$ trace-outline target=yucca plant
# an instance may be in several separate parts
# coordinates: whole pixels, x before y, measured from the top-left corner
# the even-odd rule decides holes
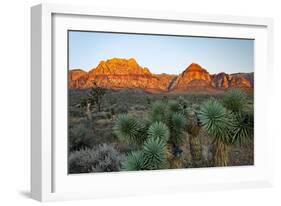
[[[162,169],[166,167],[167,166],[166,157],[166,143],[158,138],[150,138],[144,143],[143,148],[143,155],[145,163],[145,168],[151,170],[158,169]]]
[[[173,101],[169,101],[167,107],[168,105],[168,110],[171,112],[176,113],[180,113],[182,112],[182,108],[178,101],[172,100]]]
[[[166,120],[167,116],[167,110],[166,112],[167,107],[165,103],[163,102],[158,101],[156,102],[152,105],[152,110],[150,116],[150,117],[153,123],[154,122],[158,122],[162,121],[162,122]]]
[[[241,145],[248,142],[253,135],[254,131],[254,127],[253,129],[254,124],[254,120],[253,113],[251,112],[241,112],[236,114],[235,114],[234,118],[233,125],[231,133],[231,143],[235,144],[236,143],[240,144]]]
[[[126,160],[123,165],[123,170],[129,171],[133,171],[144,170],[145,168],[145,161],[144,156],[142,151],[135,151],[137,152],[132,152],[128,155]]]
[[[140,145],[144,142],[146,138],[146,134],[144,134],[144,131],[145,125],[141,124],[137,119],[127,114],[120,114],[122,115],[118,115],[117,120],[116,118],[115,124],[113,128],[113,133],[117,136],[120,141],[123,141],[128,143]]]
[[[223,98],[223,105],[229,110],[235,113],[242,111],[244,109],[246,100],[246,93],[239,89],[231,89],[225,92],[225,96]]]
[[[214,157],[215,163],[218,166],[227,166],[228,162],[228,155],[229,145],[231,142],[231,130],[233,125],[233,121],[231,113],[227,111],[223,105],[217,101],[213,99],[206,101],[202,106],[198,115],[203,127],[214,139],[215,149],[216,149]]]
[[[149,127],[147,132],[148,134],[148,138],[157,138],[163,141],[163,142],[167,142],[169,140],[170,134],[169,129],[164,123],[160,122],[156,122],[154,123]]]

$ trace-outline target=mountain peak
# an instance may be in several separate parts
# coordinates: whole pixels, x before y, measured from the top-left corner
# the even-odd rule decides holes
[[[208,73],[207,70],[203,69],[199,64],[195,63],[191,63],[185,70],[183,73],[188,72],[199,72]]]
[[[253,88],[253,74],[244,73],[232,74],[227,74],[223,72],[211,75],[208,71],[196,63],[191,63],[180,75],[158,74],[154,74],[150,72],[148,68],[140,66],[134,58],[113,58],[100,61],[96,68],[94,68],[88,72],[78,69],[71,70],[69,73],[70,88],[88,88],[92,86],[92,82],[95,81],[98,85],[102,87],[115,89],[130,88],[142,89],[146,91],[154,92],[165,91],[163,92],[180,91],[184,91],[184,92],[205,90],[212,92],[216,90],[226,89],[231,87],[248,88]]]

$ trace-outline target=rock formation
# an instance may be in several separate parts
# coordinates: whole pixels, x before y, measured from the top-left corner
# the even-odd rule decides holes
[[[116,58],[105,61],[101,61],[96,68],[94,68],[88,72],[79,69],[69,70],[69,88],[88,88],[92,86],[93,82],[102,87],[114,89],[121,89],[126,88],[141,89],[150,92],[195,92],[199,91],[214,92],[222,91],[229,88],[253,89],[254,85],[253,77],[253,73],[247,73],[225,74],[227,73],[210,74],[206,69],[202,68],[199,64],[193,63],[186,68],[180,75],[160,74],[154,74],[150,72],[148,68],[140,66],[133,58],[128,59]]]

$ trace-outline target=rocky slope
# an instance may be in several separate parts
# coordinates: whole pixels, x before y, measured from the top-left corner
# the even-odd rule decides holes
[[[229,88],[253,89],[254,84],[253,79],[253,73],[243,73],[231,74],[221,73],[211,75],[208,71],[197,64],[193,63],[186,68],[180,75],[160,74],[152,74],[148,68],[139,66],[134,58],[128,59],[115,58],[105,61],[101,61],[97,67],[88,72],[78,69],[70,70],[69,75],[69,88],[88,88],[92,86],[93,82],[102,87],[115,89],[130,88],[136,88],[151,92],[181,92],[204,91],[211,92],[222,91]]]

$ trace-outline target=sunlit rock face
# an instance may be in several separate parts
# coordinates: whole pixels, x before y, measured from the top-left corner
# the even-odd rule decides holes
[[[69,87],[72,88],[79,88],[86,83],[86,82],[88,78],[88,73],[80,69],[74,69],[69,71]]]
[[[170,91],[171,90],[174,90],[183,91],[187,89],[189,83],[195,80],[203,80],[206,84],[204,85],[209,85],[209,84],[211,81],[211,77],[209,73],[199,65],[194,63],[193,63],[185,69],[178,77],[171,87]],[[197,81],[198,83],[202,84],[202,82],[201,81]],[[196,86],[197,85],[193,85],[194,89]],[[194,82],[193,84],[195,84]]]
[[[211,75],[206,69],[202,68],[199,64],[193,63],[186,68],[180,75],[163,74],[152,74],[149,69],[145,67],[141,67],[134,58],[127,59],[117,58],[113,58],[99,63],[97,67],[92,69],[88,72],[78,69],[70,70],[69,75],[69,88],[88,88],[92,86],[94,81],[99,86],[112,89],[135,88],[151,92],[171,92],[176,91],[188,92],[204,90],[208,92],[219,91],[234,87],[237,88],[253,88],[253,73],[242,73],[232,74],[220,73]]]

